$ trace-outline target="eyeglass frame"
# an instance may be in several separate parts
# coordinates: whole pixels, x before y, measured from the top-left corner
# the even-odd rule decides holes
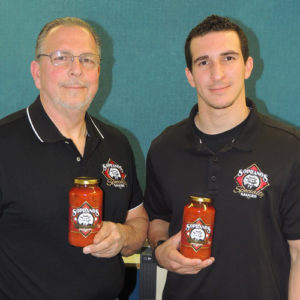
[[[101,59],[99,55],[92,53],[83,53],[79,55],[74,55],[71,53],[67,51],[55,50],[57,51],[54,51],[49,54],[44,54],[42,53],[37,55],[37,59],[38,59],[42,56],[44,56],[49,57],[52,64],[52,65],[57,66],[65,66],[70,65],[74,62],[74,58],[78,57],[79,58],[79,62],[86,68],[88,68],[83,62],[82,60],[84,55],[90,55],[96,57],[97,57],[97,59],[95,65],[90,68],[92,69],[98,65],[100,65],[100,63]],[[52,57],[54,54],[58,54],[60,53],[64,54],[71,58],[71,60],[68,60],[66,64],[66,62],[62,62],[62,64],[55,64],[53,61]]]

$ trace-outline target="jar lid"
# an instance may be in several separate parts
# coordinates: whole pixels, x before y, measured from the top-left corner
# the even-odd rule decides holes
[[[190,201],[199,202],[211,203],[212,201],[212,199],[206,196],[200,196],[190,195],[189,197]]]
[[[83,177],[78,177],[74,179],[74,183],[77,184],[86,185],[90,184],[94,185],[99,183],[99,180],[97,178],[89,177],[81,176]]]

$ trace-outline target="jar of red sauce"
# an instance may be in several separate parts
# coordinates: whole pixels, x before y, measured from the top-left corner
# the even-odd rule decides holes
[[[79,177],[74,179],[74,185],[69,192],[69,242],[72,246],[83,247],[93,243],[94,236],[99,231],[101,224],[102,218],[103,193],[98,185],[99,181],[98,179],[89,177]]]
[[[181,239],[180,252],[185,256],[191,258],[198,258],[202,260],[209,258],[211,255],[211,250],[214,226],[215,216],[215,209],[212,203],[212,199],[205,196],[189,196],[189,203],[184,207],[183,220],[181,234]]]

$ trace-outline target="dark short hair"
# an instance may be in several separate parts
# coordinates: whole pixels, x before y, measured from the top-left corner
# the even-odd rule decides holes
[[[94,39],[96,43],[98,49],[98,53],[100,57],[101,55],[101,43],[100,38],[99,36],[91,25],[90,25],[85,21],[79,18],[73,17],[64,17],[62,18],[58,18],[48,23],[44,26],[39,34],[36,42],[35,53],[35,58],[38,59],[39,54],[41,54],[44,42],[44,41],[49,33],[52,29],[61,26],[78,26],[84,28],[90,32]]]
[[[235,31],[239,37],[241,49],[243,57],[244,62],[246,62],[249,56],[248,40],[245,34],[241,28],[236,24],[232,22],[227,18],[216,15],[211,15],[204,20],[190,31],[185,43],[185,53],[186,65],[191,72],[192,68],[192,57],[190,49],[190,45],[193,38],[200,36],[203,36],[210,32],[229,31]]]

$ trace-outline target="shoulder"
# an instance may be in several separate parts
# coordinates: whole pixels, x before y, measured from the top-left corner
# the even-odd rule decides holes
[[[99,130],[99,133],[106,142],[113,143],[117,143],[119,144],[130,145],[126,136],[121,130],[116,127],[106,123],[93,116],[89,115],[97,130]]]
[[[150,149],[160,148],[165,146],[170,147],[170,145],[175,144],[180,144],[183,142],[187,135],[191,133],[191,128],[190,119],[188,118],[179,122],[168,127],[161,132],[157,137],[153,139]]]
[[[14,128],[18,129],[22,128],[22,127],[26,121],[27,117],[26,116],[26,109],[23,109],[8,115],[0,120],[0,132],[1,134],[5,132],[9,129],[10,131],[9,133],[11,134],[11,130]]]
[[[300,142],[300,132],[293,126],[280,121],[266,115],[260,114],[259,113],[259,117],[265,129],[265,133],[278,140],[285,141],[289,141],[294,142],[299,144]]]

